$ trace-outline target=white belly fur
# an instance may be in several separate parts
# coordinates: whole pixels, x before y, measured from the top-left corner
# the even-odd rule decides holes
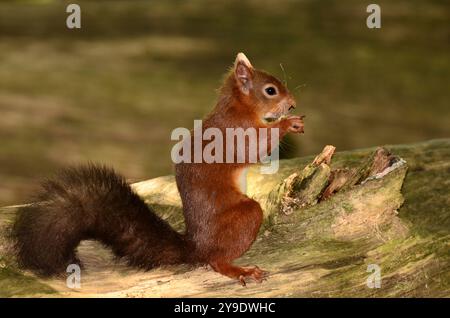
[[[242,193],[245,194],[247,193],[247,176],[248,168],[245,168],[240,171],[237,179],[238,185],[239,188]]]

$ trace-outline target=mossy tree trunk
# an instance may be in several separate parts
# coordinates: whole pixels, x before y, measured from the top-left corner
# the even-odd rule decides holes
[[[109,251],[94,242],[83,242],[78,251],[85,266],[82,275],[82,288],[77,290],[67,288],[64,279],[38,279],[29,273],[18,270],[7,251],[8,241],[3,237],[0,253],[0,296],[82,296],[155,297],[200,296],[209,297],[258,296],[355,297],[424,296],[433,297],[450,296],[450,264],[449,260],[450,224],[450,140],[437,140],[417,144],[335,153],[333,147],[327,147],[320,156],[281,161],[279,173],[272,175],[260,175],[257,166],[248,173],[248,195],[259,201],[264,208],[265,221],[257,240],[252,247],[237,263],[245,265],[256,264],[271,273],[263,284],[250,283],[244,288],[237,283],[215,273],[210,268],[193,268],[182,266],[160,268],[147,272],[137,271],[113,260]],[[161,216],[179,230],[183,230],[183,221],[179,196],[172,175],[137,183],[133,187]],[[367,282],[374,264],[381,270],[381,288],[369,288]],[[0,224],[6,227],[14,215],[15,207],[0,209]]]

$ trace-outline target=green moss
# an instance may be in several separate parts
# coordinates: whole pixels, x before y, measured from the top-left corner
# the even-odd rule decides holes
[[[446,191],[450,174],[447,168],[450,157],[450,140],[438,140],[411,145],[387,146],[393,153],[404,158],[410,167],[401,189],[405,170],[399,169],[381,179],[369,181],[362,187],[338,194],[329,199],[309,208],[297,210],[291,215],[278,218],[276,224],[262,232],[250,250],[235,263],[242,265],[257,265],[270,272],[269,280],[262,285],[251,285],[246,289],[238,288],[235,283],[219,276],[211,274],[212,283],[202,281],[188,282],[206,290],[204,296],[230,296],[369,297],[448,297],[450,293],[450,257],[448,250],[450,239],[447,223],[449,211],[445,204],[447,199]],[[335,231],[336,215],[350,217],[366,209],[376,211],[378,207],[389,207],[395,209],[403,203],[400,189],[405,201],[398,214],[388,214],[396,222],[382,223],[375,231],[373,226],[366,227],[361,235],[337,237]],[[49,295],[55,292],[45,282],[16,270],[11,262],[0,271],[0,297],[18,296]],[[176,197],[173,192],[173,178],[165,178],[165,185],[147,188],[142,184],[142,189],[152,189],[150,194],[142,190],[155,211],[178,229],[182,228],[182,214]],[[255,173],[255,167],[249,175],[249,194],[263,202],[274,187],[293,172],[306,166],[313,157],[281,161],[280,174],[265,176]],[[185,267],[169,267],[167,277],[171,284],[180,284],[167,295],[193,295],[185,290],[184,280],[189,279],[190,271]],[[351,152],[337,153],[332,161],[336,168],[356,164],[375,149],[370,148]],[[382,280],[380,289],[371,289],[366,286],[368,264],[378,264],[381,269]],[[0,210],[0,223],[10,219],[14,209]],[[97,248],[85,249],[88,258],[94,258],[101,253],[99,244]],[[161,290],[159,284],[152,284],[146,292],[150,296]],[[86,274],[88,278],[105,269],[105,264],[100,270],[92,266]],[[132,270],[125,267],[121,270],[119,279],[125,279]],[[355,197],[365,199],[363,209],[354,202]],[[150,198],[161,199],[162,204],[158,204]],[[373,216],[369,215],[367,221],[372,221]]]
[[[342,208],[343,208],[345,212],[350,213],[354,210],[353,206],[350,204],[345,202],[345,203],[342,204]]]
[[[56,294],[57,291],[45,284],[35,277],[25,275],[16,270],[12,269],[8,267],[2,267],[0,270],[0,297],[14,297],[38,295],[44,296],[47,295]]]

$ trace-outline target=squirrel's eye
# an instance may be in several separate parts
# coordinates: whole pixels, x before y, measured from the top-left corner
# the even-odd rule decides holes
[[[265,91],[268,95],[272,96],[276,95],[277,92],[276,91],[275,87],[271,86],[270,86],[266,88],[265,87]]]

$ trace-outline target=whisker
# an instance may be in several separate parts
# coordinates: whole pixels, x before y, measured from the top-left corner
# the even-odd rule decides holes
[[[283,81],[285,86],[288,87],[287,78],[285,70],[282,63],[279,64],[281,69],[283,73],[283,77],[284,79]]]
[[[291,150],[295,148],[295,146],[294,146],[288,142],[283,139],[281,141],[280,139],[279,146],[280,150],[287,150],[287,151]]]
[[[295,87],[294,90],[295,91],[301,88],[306,87],[306,83],[302,83],[304,84],[301,84]]]

